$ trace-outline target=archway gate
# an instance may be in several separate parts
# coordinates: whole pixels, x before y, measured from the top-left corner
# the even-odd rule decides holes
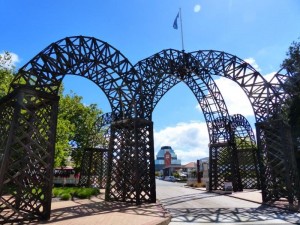
[[[209,134],[210,154],[217,159],[210,162],[215,179],[211,179],[210,189],[219,188],[223,178],[218,154],[226,148],[229,167],[236,190],[241,190],[242,179],[240,175],[238,149],[235,136],[237,132],[221,94],[214,82],[213,76],[222,76],[234,81],[244,90],[252,105],[257,123],[258,148],[261,172],[261,183],[264,202],[275,201],[282,197],[287,198],[291,204],[297,204],[299,197],[299,185],[289,128],[283,115],[281,106],[292,93],[288,93],[283,89],[283,85],[291,74],[282,71],[274,76],[273,81],[267,82],[253,67],[237,57],[220,51],[199,51],[188,53],[171,49],[162,51],[139,62],[134,66],[116,49],[107,43],[91,37],[76,36],[63,39],[50,45],[19,70],[18,74],[12,83],[12,92],[1,100],[0,174],[0,222],[36,219],[50,219],[52,174],[59,87],[65,75],[71,74],[85,77],[95,83],[107,97],[112,109],[111,117],[110,140],[108,150],[108,167],[106,191],[106,200],[135,202],[137,204],[156,201],[154,169],[154,154],[152,112],[159,101],[170,89],[180,82],[184,82],[192,91],[203,111]],[[283,128],[286,132],[282,136]]]

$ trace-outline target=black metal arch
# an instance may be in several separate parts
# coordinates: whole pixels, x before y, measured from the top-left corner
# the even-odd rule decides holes
[[[164,50],[145,59],[138,62],[135,66],[136,70],[141,76],[143,86],[141,91],[144,99],[145,110],[139,112],[144,114],[144,118],[148,118],[151,119],[153,110],[161,99],[169,90],[180,82],[184,82],[195,96],[204,114],[206,121],[209,126],[210,142],[214,143],[222,140],[215,138],[214,140],[213,129],[212,130],[213,124],[216,118],[224,118],[229,120],[229,114],[224,100],[217,86],[211,76],[204,71],[199,65],[198,61],[192,55],[173,49],[167,49],[169,50]],[[222,141],[229,138],[228,134]]]
[[[243,115],[239,114],[235,114],[231,116],[231,117],[233,132],[235,132],[237,136],[244,139],[243,141],[243,145],[246,144],[250,144],[248,145],[255,146],[256,144],[256,139],[254,133],[250,124],[246,118]]]
[[[290,74],[284,75],[278,73],[273,79],[278,81],[278,84],[273,82],[270,83],[265,80],[263,76],[250,65],[241,59],[233,55],[218,51],[209,50],[205,51],[199,51],[186,54],[180,57],[180,51],[169,55],[167,51],[163,51],[152,56],[145,60],[141,61],[139,66],[147,73],[151,74],[153,69],[158,71],[158,75],[162,75],[159,66],[169,68],[169,73],[173,72],[174,64],[181,65],[177,67],[178,77],[184,78],[184,74],[188,71],[197,71],[189,60],[192,59],[197,62],[196,69],[204,71],[205,74],[222,76],[230,79],[235,82],[242,88],[249,99],[252,106],[257,123],[257,129],[258,145],[261,159],[263,163],[261,167],[263,175],[261,176],[262,184],[263,201],[274,201],[278,200],[282,197],[289,199],[290,204],[297,204],[300,197],[299,191],[299,180],[296,171],[296,167],[291,140],[290,129],[287,125],[287,120],[281,116],[282,112],[282,106],[286,100],[288,94],[284,87],[283,83],[292,77]],[[157,93],[152,93],[156,95],[158,100],[171,86],[176,84],[176,80],[171,79],[170,85],[160,85],[156,86]],[[219,151],[218,148],[223,148],[222,145],[210,145],[215,148],[216,158]],[[159,102],[152,98],[152,104]],[[232,138],[227,138],[227,141],[232,142]],[[286,135],[281,135],[284,129]],[[276,184],[279,179],[280,185]],[[284,128],[279,130],[278,126]],[[155,59],[160,57],[160,61]],[[210,156],[213,155],[211,151]],[[142,64],[141,62],[147,62]]]
[[[162,51],[139,62],[135,65],[135,69],[141,74],[142,81],[143,87],[144,103],[147,110],[144,116],[151,115],[155,107],[162,97],[173,87],[180,82],[184,82],[192,92],[196,98],[204,114],[208,129],[211,161],[210,168],[211,175],[215,179],[211,179],[210,190],[215,189],[222,189],[224,185],[224,174],[229,170],[232,175],[233,186],[235,191],[242,190],[241,185],[241,181],[238,169],[237,154],[235,145],[233,139],[233,135],[230,124],[230,117],[221,93],[211,76],[204,69],[199,66],[199,62],[191,55],[177,50],[169,49]],[[225,149],[226,153],[222,160],[223,164],[227,164],[226,168],[221,169],[217,166],[220,162],[220,148]]]
[[[0,187],[1,196],[0,201],[0,222],[15,221],[27,219],[46,219],[50,218],[53,161],[56,126],[56,120],[58,101],[57,95],[61,83],[64,76],[70,74],[84,77],[95,83],[105,93],[112,108],[113,117],[116,122],[129,118],[135,118],[135,105],[131,105],[136,93],[135,89],[139,80],[130,63],[118,50],[106,43],[91,37],[76,36],[66,38],[51,44],[20,69],[18,74],[12,82],[13,93],[2,102],[1,112],[5,118],[12,118],[12,122],[6,119],[3,125],[7,131],[2,136],[0,153],[6,156],[1,158]],[[125,151],[118,146],[123,135],[119,136],[120,130],[112,129],[110,149]],[[117,181],[123,174],[119,174],[112,178],[108,177],[112,183]],[[110,189],[111,192],[119,192],[122,187],[118,189]],[[31,194],[31,188],[35,187],[35,192]],[[149,201],[156,201],[152,197]],[[10,193],[9,198],[5,196]],[[133,160],[128,157],[128,161]]]
[[[290,130],[282,113],[282,103],[289,98],[289,93],[284,88],[284,83],[290,80],[290,74],[276,74],[272,82],[268,82],[249,64],[235,56],[223,52],[210,50],[187,53],[171,49],[162,51],[139,62],[133,67],[127,59],[116,49],[104,42],[91,37],[76,36],[65,38],[48,46],[21,69],[12,83],[13,92],[0,101],[1,130],[0,147],[0,222],[20,221],[26,219],[48,219],[50,215],[52,172],[58,101],[57,95],[59,87],[65,75],[71,74],[84,77],[96,83],[106,95],[112,108],[106,186],[106,200],[126,201],[138,203],[156,202],[154,168],[154,151],[152,113],[159,100],[173,87],[180,82],[184,82],[193,93],[201,106],[206,120],[210,137],[210,189],[218,189],[224,174],[218,170],[230,161],[231,166],[230,170],[237,190],[241,189],[239,157],[239,151],[244,145],[239,145],[238,140],[252,138],[248,124],[242,116],[230,117],[221,94],[212,77],[216,75],[231,79],[243,89],[252,104],[256,120],[259,156],[262,170],[261,183],[264,202],[277,200],[283,197],[288,198],[290,204],[296,204],[299,198],[299,181],[294,161]]]
[[[270,81],[270,84],[276,91],[274,95],[270,95],[270,98],[275,99],[277,100],[277,104],[273,104],[275,109],[276,107],[277,111],[274,110],[274,116],[283,118],[283,119],[287,120],[286,116],[287,114],[283,111],[290,103],[288,100],[299,93],[299,91],[297,88],[297,84],[299,83],[299,79],[298,76],[288,71],[284,68],[282,68],[276,73],[275,73]],[[272,101],[275,102],[275,100]]]
[[[65,76],[69,74],[81,76],[86,78],[95,83],[104,93],[108,99],[115,117],[115,118],[127,116],[123,114],[133,111],[129,101],[132,99],[136,91],[134,85],[139,83],[136,73],[132,70],[132,66],[128,59],[116,49],[107,43],[92,37],[78,36],[64,38],[51,44],[42,51],[20,69],[12,84],[13,88],[21,85],[30,86],[42,91],[52,94],[57,94],[62,81]],[[130,117],[131,115],[126,115]]]
[[[258,158],[259,158],[258,151],[256,144],[256,140],[251,126],[248,121],[243,115],[239,114],[235,114],[231,116],[231,121],[232,129],[234,133],[235,143],[237,151],[238,162],[239,166],[239,171],[241,176],[241,180],[243,188],[252,189],[257,188],[255,189],[260,189],[260,172]]]
[[[294,76],[289,73],[284,74],[280,71],[274,77],[271,82],[267,82],[260,73],[247,63],[239,58],[230,54],[218,51],[209,50],[205,51],[200,51],[189,53],[198,59],[199,63],[209,74],[221,76],[228,78],[237,83],[244,91],[248,97],[252,106],[257,123],[256,126],[258,141],[258,145],[261,163],[262,176],[261,176],[263,202],[276,201],[282,197],[287,199],[291,205],[297,205],[300,198],[299,181],[296,164],[293,152],[293,146],[290,128],[287,123],[287,118],[283,116],[284,112],[284,108],[286,100],[290,94],[284,87],[286,82]]]
[[[224,52],[211,50],[207,50],[203,51],[198,51],[189,53],[197,59],[201,67],[205,69],[208,74],[220,76],[230,79],[238,84],[242,88],[246,95],[248,97],[253,109],[255,117],[257,122],[263,121],[269,118],[273,115],[274,106],[277,105],[278,99],[271,99],[270,96],[276,96],[276,89],[270,85],[270,83],[266,81],[264,77],[249,64],[236,56]]]

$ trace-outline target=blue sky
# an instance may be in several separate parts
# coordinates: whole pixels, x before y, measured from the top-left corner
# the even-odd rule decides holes
[[[173,29],[172,24],[181,6],[182,12],[185,52],[210,49],[224,51],[242,58],[259,70],[261,74],[269,77],[278,70],[292,41],[297,41],[300,36],[300,0],[164,0],[131,0],[125,1],[113,0],[109,1],[89,0],[84,1],[74,0],[57,0],[47,1],[29,0],[25,1],[17,0],[0,0],[0,23],[1,27],[0,44],[0,52],[7,51],[14,53],[14,61],[17,68],[21,67],[51,43],[68,36],[80,35],[87,36],[92,36],[107,42],[122,52],[133,64],[164,49],[172,48],[181,50],[180,30]],[[184,85],[180,84],[165,95],[155,110],[153,117],[155,133],[155,152],[163,145],[171,145],[184,164],[202,157],[208,156],[208,141],[207,132],[202,113],[197,106],[196,99]],[[97,103],[104,112],[110,111],[107,101],[100,90],[89,81],[73,76],[69,76],[63,81],[67,92],[71,90],[83,96],[86,104]],[[226,101],[230,114],[240,113],[245,115],[253,123],[253,113],[246,98],[232,82],[224,79],[216,80]]]

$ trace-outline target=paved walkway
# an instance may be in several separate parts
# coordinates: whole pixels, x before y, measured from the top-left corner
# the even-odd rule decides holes
[[[255,190],[247,189],[242,192],[234,192],[231,194],[229,196],[237,198],[262,204],[262,197],[261,190]],[[290,206],[287,200],[288,199],[280,199],[280,200],[268,205],[270,205],[273,206],[290,210],[295,211],[299,211],[299,209],[295,208],[292,206]]]
[[[170,220],[170,216],[159,203],[142,205],[138,206],[126,203],[114,202],[104,202],[104,193],[96,197],[89,199],[70,201],[56,201],[52,202],[52,207],[51,216],[50,221],[33,223],[34,224],[44,224],[67,225],[119,225],[167,225]]]
[[[234,192],[231,194],[229,196],[238,198],[254,202],[258,203],[262,203],[262,197],[261,190],[256,190],[246,189],[242,192]]]
[[[170,214],[164,209],[160,203],[142,205],[138,206],[125,203],[115,202],[104,202],[104,194],[102,194],[89,200],[61,201],[56,201],[52,202],[51,220],[44,222],[32,223],[35,224],[44,224],[67,225],[81,225],[85,224],[90,225],[120,225],[167,225],[170,221]],[[261,191],[255,190],[246,190],[243,192],[237,192],[230,194],[226,194],[229,196],[246,200],[258,203],[262,203]],[[276,206],[287,208],[288,206],[286,202],[278,203]],[[198,189],[205,190],[200,188]]]
[[[261,190],[253,189],[246,189],[242,192],[233,192],[230,194],[225,194],[228,196],[253,202],[262,204],[262,195]],[[289,205],[287,199],[281,199],[281,200],[268,204],[268,205],[286,209],[295,211],[299,211],[299,209],[296,209]],[[222,191],[214,191],[215,193],[224,194],[224,192]],[[197,188],[195,189],[204,190],[205,192],[205,188]]]

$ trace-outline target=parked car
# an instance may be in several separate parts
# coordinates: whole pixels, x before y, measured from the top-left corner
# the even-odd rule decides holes
[[[166,176],[164,180],[167,181],[175,182],[176,180],[177,179],[173,176]]]

